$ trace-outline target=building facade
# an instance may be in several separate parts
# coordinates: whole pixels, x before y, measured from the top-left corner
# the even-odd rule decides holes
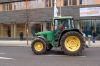
[[[52,20],[53,16],[53,12],[54,0],[0,0],[0,38],[3,39],[8,38],[6,39],[10,38],[15,39],[19,38],[20,31],[21,32],[25,33],[24,34],[25,39],[27,35],[27,28],[26,30],[27,26],[27,21],[29,24],[29,34],[28,34],[30,38],[32,37],[32,33],[33,33],[41,31],[45,31],[49,29],[50,27],[48,26],[49,24]],[[84,32],[87,36],[90,35],[91,31],[91,26],[95,26],[98,36],[99,39],[100,31],[100,0],[57,0],[58,15],[60,15],[60,13],[61,13],[62,16],[73,16],[75,25],[76,27],[77,28],[81,30],[82,28],[84,31]],[[61,12],[60,11],[60,7],[61,8]]]

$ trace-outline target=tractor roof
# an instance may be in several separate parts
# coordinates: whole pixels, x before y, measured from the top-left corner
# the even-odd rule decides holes
[[[63,19],[70,18],[74,18],[71,16],[57,16],[59,17],[54,17],[54,19]]]

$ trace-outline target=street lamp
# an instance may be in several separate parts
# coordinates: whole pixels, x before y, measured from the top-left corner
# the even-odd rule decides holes
[[[58,14],[58,10],[56,4],[58,3],[56,1],[58,0],[55,0],[54,3],[54,17],[57,17],[58,15],[57,12]],[[59,16],[61,16],[61,0],[60,1],[60,15]]]
[[[57,12],[58,14],[58,8],[57,10],[56,1],[58,0],[54,0],[54,17],[57,17],[58,16]]]
[[[60,1],[60,17],[61,15],[61,0]]]
[[[29,28],[28,30],[29,27],[29,23],[28,25],[29,20],[28,17],[29,19],[28,13],[28,9],[27,11],[28,7],[28,0],[26,0],[25,4],[26,12],[26,30],[27,42],[27,46],[28,44],[28,40]]]

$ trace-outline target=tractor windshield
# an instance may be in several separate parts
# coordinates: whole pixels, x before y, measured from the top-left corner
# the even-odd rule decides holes
[[[66,19],[54,19],[54,27],[55,25],[54,29],[57,30],[59,27],[59,25],[61,29],[70,29],[74,27],[73,23],[73,19],[72,18],[68,19],[70,18]]]

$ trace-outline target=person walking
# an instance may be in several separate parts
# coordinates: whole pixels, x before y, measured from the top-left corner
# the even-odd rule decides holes
[[[95,43],[96,38],[97,34],[96,33],[96,28],[95,30],[94,26],[92,26],[92,42]]]
[[[23,36],[24,36],[23,32],[20,32],[20,40],[23,40]]]

